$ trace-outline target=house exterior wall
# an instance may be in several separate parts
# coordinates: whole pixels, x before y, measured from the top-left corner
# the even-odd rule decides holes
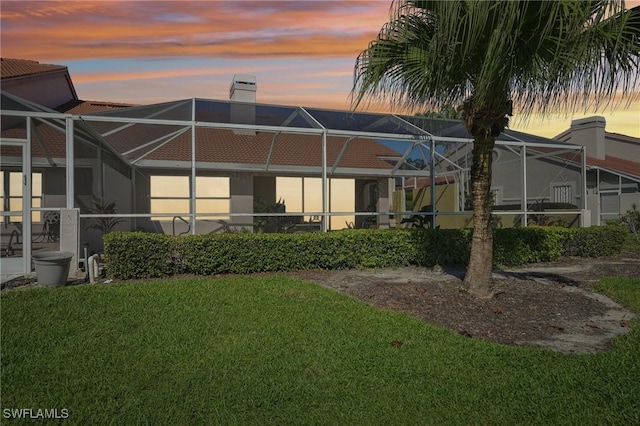
[[[605,117],[595,116],[572,121],[570,129],[558,135],[555,139],[574,144],[585,146],[588,157],[604,160],[606,155],[640,162],[640,140],[629,136],[605,132],[606,122]]]
[[[492,176],[492,182],[491,189],[497,191],[495,205],[512,204],[520,204],[522,199],[523,185],[521,152],[513,152],[501,147],[496,147],[493,153]]]
[[[233,173],[230,177],[230,208],[231,212],[230,223],[232,229],[253,231],[253,218],[250,216],[234,216],[233,213],[248,213],[253,212],[254,191],[253,180],[253,174],[247,173]]]
[[[139,169],[133,170],[134,176],[134,194],[135,212],[141,214],[150,214],[150,177],[148,173]],[[150,219],[146,218],[136,218],[135,221],[134,229],[138,229],[153,232],[157,232]]]
[[[640,193],[624,193],[620,195],[620,212],[623,216],[628,211],[633,209],[635,205],[636,210],[640,210]]]
[[[355,188],[356,212],[366,212],[371,202],[369,194],[368,188],[371,183],[371,180],[361,179],[355,179]],[[366,219],[365,216],[355,216],[355,228],[362,228],[364,225]]]
[[[591,225],[604,225],[607,220],[616,219],[630,209],[635,204],[640,206],[640,184],[634,184],[634,180],[628,179],[620,176],[630,176],[629,172],[636,176],[640,177],[640,139],[624,135],[605,132],[606,123],[605,118],[596,116],[572,121],[570,129],[555,137],[557,139],[586,147],[587,163],[597,167],[588,172],[588,193],[594,197],[589,197],[589,206],[593,207],[591,217]],[[620,164],[616,159],[626,160],[626,170],[616,170],[616,164]],[[633,168],[628,165],[629,161],[637,163],[637,171],[633,173]]]
[[[600,224],[600,195],[587,195],[587,208],[590,212],[591,218],[590,223],[584,225],[596,226]]]
[[[605,136],[605,140],[606,154],[615,157],[627,159],[634,161],[640,162],[640,139],[616,134],[607,133]]]
[[[378,179],[378,191],[377,212],[386,212],[390,211],[391,205],[391,194],[389,182],[389,179]],[[377,218],[377,227],[380,229],[388,229],[390,226],[390,215],[378,215]]]
[[[54,168],[47,168],[43,170],[42,181],[43,207],[64,208],[66,207],[66,171],[64,167],[56,167]]]
[[[257,202],[258,200],[268,204],[275,204],[277,200],[276,199],[276,176],[254,176],[253,179],[254,199],[255,198]]]
[[[578,145],[586,146],[587,151],[587,155],[599,159],[604,160],[606,155],[605,138],[605,131],[606,121],[604,117],[598,116],[594,116],[571,121],[571,126],[567,135],[558,137],[560,140]]]
[[[581,207],[582,180],[580,170],[574,166],[565,166],[558,162],[551,159],[528,159],[526,164],[527,170],[527,202],[529,203],[535,200],[554,202],[553,186],[571,185],[572,190],[570,203]],[[497,204],[521,204],[523,191],[521,179],[522,167],[519,161],[506,164],[494,164],[492,176],[492,189],[500,188],[502,194]]]

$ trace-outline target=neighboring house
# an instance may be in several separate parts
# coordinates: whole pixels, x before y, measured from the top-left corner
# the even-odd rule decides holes
[[[549,211],[548,207],[574,206],[582,209],[583,225],[603,225],[609,220],[616,219],[635,206],[640,210],[640,139],[624,135],[605,132],[605,118],[596,116],[572,121],[571,128],[552,139],[537,137],[507,129],[498,139],[527,140],[530,144],[517,149],[496,144],[493,154],[492,177],[495,211],[516,210],[528,211],[534,219],[541,216],[534,213],[541,209]],[[454,145],[448,147],[436,160],[436,167],[440,173],[436,183],[440,204],[446,200],[451,204],[451,197],[445,197],[446,189],[453,187],[458,196],[454,206],[461,211],[470,210],[467,199],[469,192],[469,170],[472,160],[472,148],[467,145]],[[424,191],[430,184],[430,178],[419,178],[406,181],[402,186],[406,189],[418,188],[414,199],[422,198]],[[555,145],[561,148],[567,144],[585,146],[586,180],[582,178],[581,167],[582,155],[576,150],[566,151],[551,148]],[[462,124],[450,127],[443,135],[459,137],[465,133]],[[575,218],[568,216],[558,217],[564,224],[575,226]],[[586,200],[583,206],[582,195],[586,190]],[[428,195],[422,204],[429,203]],[[507,218],[518,220],[521,216]],[[420,209],[418,204],[413,211]]]
[[[584,182],[582,178],[582,149],[560,141],[506,129],[497,139],[492,158],[492,185],[494,210],[499,226],[507,227],[531,224],[562,224],[569,226],[585,225],[579,217],[589,215],[583,205]],[[471,181],[470,170],[473,159],[473,144],[448,144],[441,147],[434,160],[435,168],[438,173],[435,183],[436,211],[451,211],[465,213],[454,215],[439,223],[446,226],[471,227],[471,209],[470,195]],[[428,178],[406,180],[403,187],[413,190],[414,212],[430,204],[429,186],[432,181]],[[454,139],[469,137],[461,121],[449,121],[449,126],[440,135]]]
[[[587,207],[591,212],[591,224],[596,225],[605,224],[607,220],[617,219],[635,206],[640,210],[640,138],[607,132],[605,118],[600,116],[594,116],[572,121],[570,128],[555,137],[555,139],[573,144],[581,145],[586,147],[587,180]],[[640,127],[640,116],[638,124]]]
[[[36,107],[42,107],[60,112],[74,114],[83,114],[110,110],[116,108],[130,107],[130,105],[107,102],[96,102],[79,100],[67,67],[53,64],[44,64],[31,60],[4,58],[0,58],[0,87],[2,91],[8,92],[30,102]],[[11,105],[3,105],[6,110]],[[8,127],[3,124],[3,129]]]
[[[69,102],[78,101],[77,95],[66,66],[47,64],[42,64],[36,61],[18,59],[0,58],[1,87],[3,91],[9,92],[38,105],[53,109]]]

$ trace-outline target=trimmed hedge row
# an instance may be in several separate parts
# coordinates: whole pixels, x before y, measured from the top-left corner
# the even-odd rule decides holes
[[[348,230],[326,233],[278,234],[237,234],[195,235],[175,237],[141,232],[112,232],[104,236],[105,259],[109,277],[125,279],[167,276],[177,272],[205,275],[229,273],[246,273],[318,269],[382,268],[415,265],[421,266],[448,265],[464,266],[468,262],[471,240],[471,230],[422,229],[418,230]],[[564,255],[588,257],[609,256],[620,252],[628,231],[623,227],[609,226],[573,229],[548,227],[507,228],[496,229],[494,239],[494,264],[508,266],[555,260]]]
[[[111,232],[103,235],[104,251],[104,257],[109,277],[127,279],[137,278],[160,277],[171,275],[173,271],[172,265],[168,261],[171,255],[174,238],[166,235],[140,232]]]
[[[365,230],[354,230],[349,232],[286,234],[240,234],[202,235],[186,236],[176,240],[179,247],[175,250],[181,254],[182,265],[185,272],[199,274],[234,273],[243,273],[308,269],[335,269],[385,267],[408,265],[415,256],[414,252],[415,248],[405,233],[392,231],[372,232]]]

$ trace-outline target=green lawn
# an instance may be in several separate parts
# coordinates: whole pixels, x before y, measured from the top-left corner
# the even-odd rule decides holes
[[[596,355],[569,356],[531,348],[510,347],[467,338],[399,313],[383,311],[316,285],[283,276],[262,277],[241,276],[222,279],[178,279],[104,286],[97,285],[4,292],[1,297],[2,343],[1,399],[3,424],[17,423],[6,419],[7,408],[68,409],[68,424],[390,424],[640,424],[640,321],[635,320],[632,332],[616,340],[613,350]],[[601,281],[600,288],[640,312],[640,279]]]
[[[625,242],[623,246],[623,250],[627,251],[636,252],[640,252],[640,234],[629,234],[625,241]]]

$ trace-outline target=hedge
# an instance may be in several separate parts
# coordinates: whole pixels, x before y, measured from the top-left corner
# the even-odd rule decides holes
[[[104,251],[104,259],[107,266],[107,272],[110,277],[122,279],[142,278],[161,277],[171,275],[173,267],[169,261],[174,238],[163,234],[156,234],[140,232],[111,232],[103,235]]]
[[[170,236],[139,232],[112,232],[104,236],[105,257],[108,275],[113,278],[124,279],[168,276],[177,272],[202,275],[233,273],[237,274],[315,269],[338,269],[398,267],[411,265],[422,266],[466,266],[469,257],[471,238],[471,230],[419,229],[415,230],[346,230],[324,233],[278,234],[237,234],[233,233],[209,235]],[[494,265],[510,266],[556,260],[564,255],[588,257],[607,256],[621,252],[627,231],[624,227],[607,226],[573,229],[553,227],[502,228],[494,230]]]
[[[184,272],[198,274],[247,273],[309,269],[333,269],[389,267],[414,264],[415,254],[415,247],[407,237],[409,233],[390,230],[379,231],[363,230],[351,230],[342,232],[287,234],[231,234],[186,236],[178,239],[180,253]]]
[[[599,257],[610,256],[621,252],[625,241],[629,231],[628,227],[617,225],[608,225],[608,226],[585,228],[569,229],[567,231],[570,235],[565,245],[565,255],[569,256],[588,257]]]

